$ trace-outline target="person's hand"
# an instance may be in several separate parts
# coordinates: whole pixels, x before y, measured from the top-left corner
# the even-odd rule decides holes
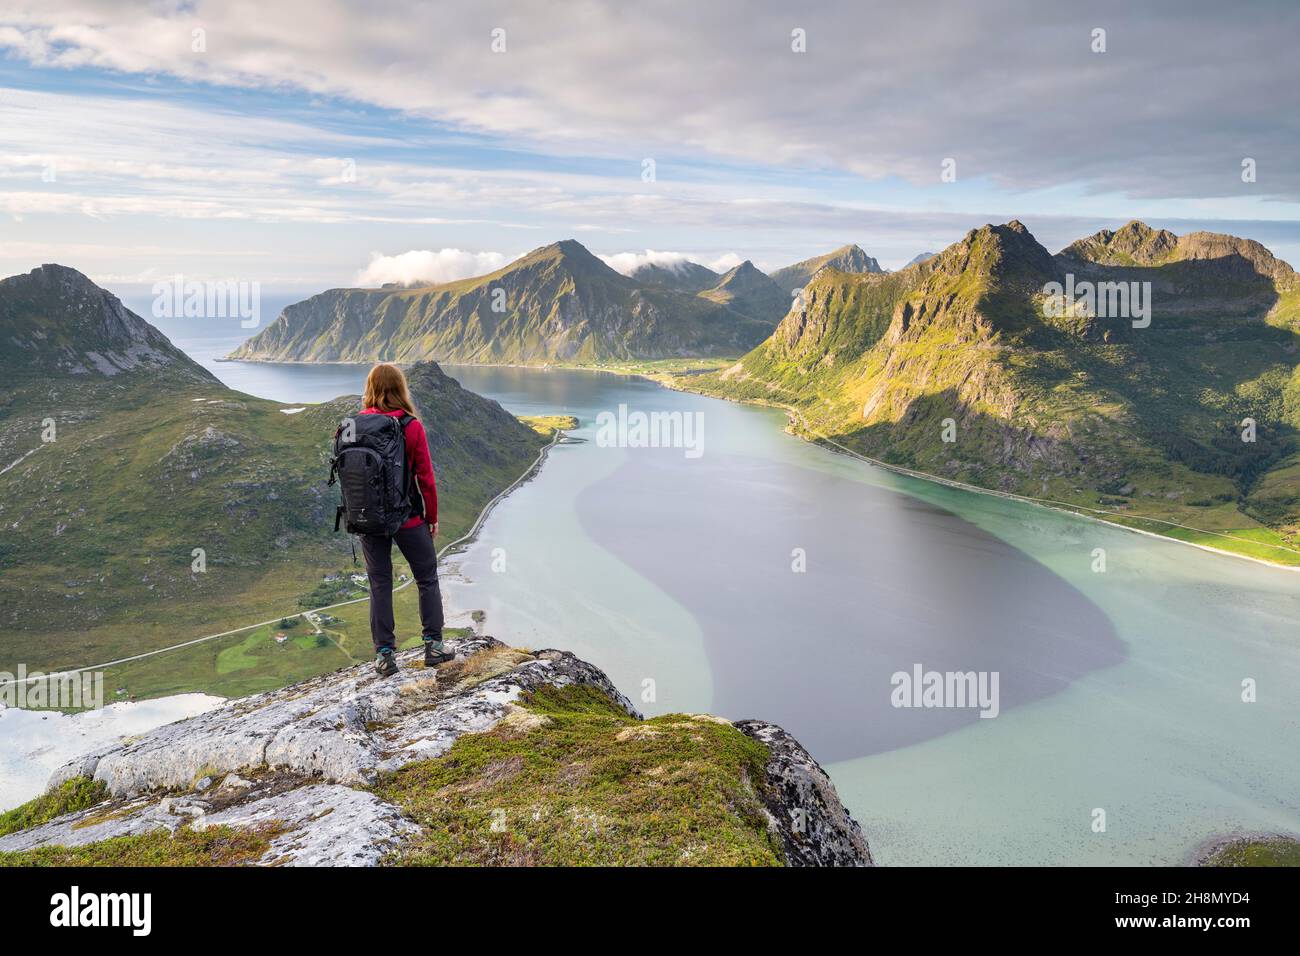
[[[439,524],[436,520],[428,524],[431,535],[431,537],[436,538],[438,536],[439,528]]]

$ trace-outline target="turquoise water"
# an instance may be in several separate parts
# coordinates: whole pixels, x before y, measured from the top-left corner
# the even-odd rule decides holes
[[[1024,504],[902,477],[786,436],[782,414],[669,391],[643,380],[585,372],[448,367],[450,374],[517,413],[573,413],[585,442],[556,447],[541,474],[502,502],[444,584],[449,607],[487,611],[487,631],[518,646],[567,648],[601,666],[645,712],[710,711],[735,719],[757,715],[785,725],[824,763],[883,864],[1153,864],[1182,862],[1210,836],[1239,831],[1300,831],[1300,576]],[[996,719],[979,719],[976,710],[891,707],[891,675],[919,664],[926,670],[998,672],[1001,704]],[[691,458],[680,448],[605,447],[597,440],[596,417],[623,404],[633,410],[702,413],[703,455]],[[215,372],[249,391],[286,401],[318,401],[326,373],[317,368],[215,364]],[[330,384],[356,393],[364,370],[329,366]],[[1241,701],[1245,679],[1257,681],[1257,701]],[[1106,550],[1106,572],[1092,571],[1096,547]],[[1105,810],[1105,832],[1092,830],[1097,809]]]

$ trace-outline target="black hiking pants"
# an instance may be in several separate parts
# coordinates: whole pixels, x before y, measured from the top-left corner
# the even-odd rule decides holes
[[[399,530],[394,536],[359,534],[367,568],[370,588],[370,622],[373,642],[377,652],[384,648],[396,649],[392,592],[393,581],[391,547],[394,541],[410,565],[419,593],[419,608],[424,639],[441,641],[444,617],[437,572],[437,554],[429,528],[425,523]]]

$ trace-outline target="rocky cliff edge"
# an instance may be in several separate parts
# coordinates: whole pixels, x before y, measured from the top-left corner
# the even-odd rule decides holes
[[[822,769],[801,745],[781,728],[758,720],[731,722],[705,715],[671,715],[645,720],[600,670],[565,651],[521,652],[489,637],[459,641],[456,661],[426,670],[415,651],[401,653],[399,676],[381,681],[369,666],[358,666],[229,704],[78,759],[55,771],[45,797],[18,811],[29,822],[0,838],[4,862],[170,862],[173,845],[189,841],[184,863],[238,862],[265,865],[373,865],[397,863],[871,865],[867,842]]]

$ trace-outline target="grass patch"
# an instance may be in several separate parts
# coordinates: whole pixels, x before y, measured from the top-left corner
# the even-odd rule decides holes
[[[488,733],[462,736],[445,756],[411,765],[382,779],[375,789],[379,796],[402,807],[423,831],[387,862],[401,865],[781,865],[780,849],[768,833],[762,800],[756,790],[768,757],[766,748],[729,725],[673,714],[642,722],[630,717],[598,690],[588,687],[545,688],[524,698],[522,710]]]
[[[576,429],[579,423],[577,417],[564,415],[547,415],[545,416],[520,416],[519,420],[539,434],[549,438],[557,431],[566,431]]]
[[[1198,862],[1202,866],[1237,867],[1300,867],[1300,840],[1289,837],[1275,836],[1259,838],[1245,838],[1229,842],[1218,847]]]
[[[84,776],[79,776],[63,783],[57,788],[0,815],[0,836],[32,828],[63,815],[86,809],[106,799],[108,794],[104,784]]]
[[[79,847],[43,847],[34,850],[0,854],[0,867],[207,867],[252,865],[260,860],[280,831],[278,827],[270,825],[254,829],[236,829],[228,827],[212,827],[198,832],[186,827],[169,834],[165,829],[146,834],[113,838]]]

